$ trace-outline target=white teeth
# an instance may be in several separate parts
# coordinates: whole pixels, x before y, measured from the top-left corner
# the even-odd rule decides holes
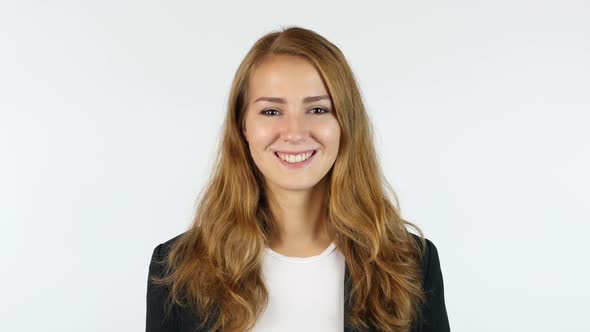
[[[277,154],[281,159],[290,163],[294,163],[299,162],[306,160],[311,156],[313,152],[307,152],[309,153],[295,155],[285,154],[277,152]]]

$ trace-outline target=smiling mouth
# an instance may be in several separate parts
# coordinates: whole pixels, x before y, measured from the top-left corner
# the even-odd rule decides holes
[[[303,154],[299,154],[297,159],[293,156],[295,155],[288,155],[287,158],[284,154],[282,155],[286,158],[285,159],[284,159],[280,157],[278,152],[274,152],[275,155],[279,160],[281,162],[288,165],[302,165],[311,160],[317,152],[317,150],[313,150],[309,155]],[[308,158],[303,159],[302,160],[302,155],[306,155],[304,156]]]

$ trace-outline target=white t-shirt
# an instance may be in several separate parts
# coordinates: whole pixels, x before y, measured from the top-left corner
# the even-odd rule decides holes
[[[269,302],[264,312],[256,323],[254,332],[282,331],[280,332],[301,331],[341,332],[344,328],[344,284],[345,258],[333,242],[321,254],[309,257],[289,257],[278,253],[267,247],[262,263],[263,277],[269,293]]]

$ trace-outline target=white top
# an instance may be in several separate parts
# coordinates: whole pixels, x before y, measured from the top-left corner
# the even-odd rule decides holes
[[[254,332],[279,331],[283,332],[302,331],[342,332],[344,328],[344,281],[345,261],[344,257],[333,242],[319,255],[308,257],[291,257],[280,254],[267,247],[262,263],[263,277],[269,293],[269,303],[254,327]]]

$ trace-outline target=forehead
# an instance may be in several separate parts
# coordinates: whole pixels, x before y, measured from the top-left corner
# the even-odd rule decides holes
[[[303,57],[288,55],[273,55],[266,59],[254,69],[249,78],[248,85],[248,90],[251,101],[263,96],[268,97],[302,98],[313,95],[318,95],[327,94],[327,90],[320,74],[312,63]]]

